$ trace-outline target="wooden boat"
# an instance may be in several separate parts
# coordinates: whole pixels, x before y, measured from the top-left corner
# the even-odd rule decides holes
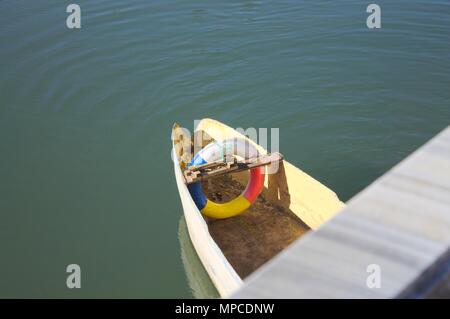
[[[190,195],[183,172],[187,166],[180,160],[187,155],[182,146],[186,139],[193,139],[178,124],[174,124],[172,131],[174,171],[189,236],[201,262],[221,297],[228,297],[242,285],[245,278],[266,262],[272,258],[295,240],[309,231],[313,231],[333,216],[345,206],[333,191],[285,160],[281,162],[276,174],[266,174],[263,190],[256,201],[241,215],[225,219],[212,219],[202,215]],[[248,171],[232,174],[227,174],[202,182],[203,189],[207,196],[215,201],[227,201],[238,195],[245,186],[248,178]],[[232,138],[245,139],[257,148],[261,154],[267,154],[266,150],[235,130],[215,120],[203,119],[198,123],[193,135],[202,134],[205,141],[220,141]]]

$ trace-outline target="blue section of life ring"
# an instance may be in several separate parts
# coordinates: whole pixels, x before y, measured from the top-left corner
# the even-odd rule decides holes
[[[196,205],[199,209],[199,210],[203,209],[206,205],[207,201],[207,199],[204,193],[203,192],[200,182],[199,182],[188,185],[188,189]],[[202,165],[208,163],[197,153],[188,165],[188,167]]]

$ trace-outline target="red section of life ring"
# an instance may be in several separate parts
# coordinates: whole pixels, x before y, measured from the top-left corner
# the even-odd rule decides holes
[[[261,191],[264,184],[265,176],[265,168],[263,167],[258,167],[251,170],[250,169],[250,174],[249,181],[246,188],[243,193],[243,196],[251,203],[255,202],[254,201],[259,195]]]

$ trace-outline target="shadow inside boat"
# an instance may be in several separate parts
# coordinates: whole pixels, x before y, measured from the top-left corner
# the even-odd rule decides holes
[[[284,249],[310,229],[300,218],[290,210],[291,199],[288,187],[284,166],[281,162],[277,173],[268,175],[267,187],[264,187],[260,195],[244,213],[227,219],[212,219],[204,217],[207,223],[210,234],[221,249],[227,259],[241,278],[245,278]],[[214,200],[228,201],[239,195],[247,183],[249,172],[240,172],[212,178],[202,183],[202,187],[208,198]]]

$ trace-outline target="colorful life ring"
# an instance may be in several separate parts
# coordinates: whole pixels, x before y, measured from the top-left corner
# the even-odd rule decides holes
[[[243,193],[234,199],[226,203],[216,203],[208,199],[205,195],[199,182],[188,185],[189,191],[196,205],[202,214],[211,218],[222,219],[232,217],[242,213],[250,206],[259,195],[264,184],[265,174],[265,167],[257,167],[250,170],[250,176],[246,187]],[[209,144],[197,153],[188,165],[188,167],[201,165],[220,160],[225,156],[236,155],[245,159],[256,157],[260,154],[253,145],[244,139],[231,139],[218,142],[214,142]]]

